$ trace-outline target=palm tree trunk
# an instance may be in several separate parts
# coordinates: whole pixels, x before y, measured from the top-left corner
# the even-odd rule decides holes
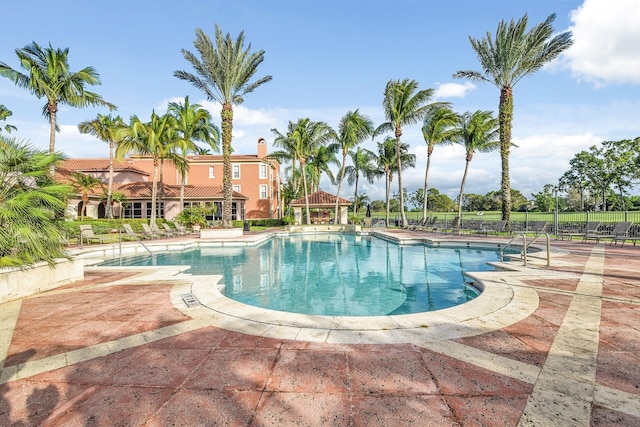
[[[224,196],[222,214],[223,227],[227,228],[231,228],[232,224],[231,215],[232,217],[232,172],[230,159],[231,151],[232,129],[233,112],[231,104],[224,104],[222,108],[221,115],[223,163],[223,192]]]
[[[47,107],[50,117],[50,130],[49,153],[52,154],[55,152],[55,134],[56,130],[57,110],[57,104],[49,102]],[[53,177],[55,172],[55,163],[51,163],[50,172],[50,176]]]
[[[458,232],[459,232],[462,222],[462,202],[464,191],[464,187],[466,180],[470,159],[467,159],[465,166],[465,170],[463,176],[460,189],[458,207]]]
[[[386,212],[385,225],[387,226],[389,225],[390,213],[390,198],[391,182],[392,178],[390,173],[386,171],[385,175],[386,193]]]
[[[305,167],[305,163],[301,159],[301,161],[300,165],[303,172],[302,176],[303,180],[303,184],[305,197],[306,219],[306,223],[308,226],[311,222],[310,221],[310,212],[308,195],[308,191],[306,179],[306,173],[304,173]]]
[[[113,191],[113,186],[114,150],[114,142],[109,140],[109,173],[107,194],[106,207],[106,214],[105,216],[109,219],[113,219],[112,195]]]
[[[506,86],[501,88],[499,107],[500,148],[502,173],[501,176],[502,220],[506,220],[506,229],[510,231],[511,192],[510,191],[509,166],[509,159],[511,140],[511,134],[513,114],[513,102],[512,87]]]
[[[423,207],[423,212],[422,221],[425,222],[427,218],[428,204],[428,172],[429,174],[431,156],[433,148],[432,146],[428,146],[427,162],[425,172],[424,190]]]
[[[399,200],[400,204],[399,208],[401,213],[401,222],[400,226],[404,227],[407,222],[405,213],[404,208],[404,197],[402,185],[402,177],[401,170],[402,172],[401,151],[401,146],[400,139],[402,132],[400,128],[398,127],[395,132],[396,136],[396,148],[397,164],[397,168],[399,191]]]
[[[353,216],[355,217],[357,214],[357,200],[358,202],[357,191],[358,187],[359,175],[356,170],[355,188],[354,195],[354,205]]]
[[[156,223],[156,203],[157,193],[158,171],[158,159],[154,158],[154,169],[153,174],[152,191],[151,210],[150,223]]]
[[[342,183],[344,178],[345,170],[345,166],[347,154],[343,149],[343,160],[341,170],[340,177],[337,190],[335,208],[335,213],[334,224],[339,224],[339,220],[340,220],[338,213],[339,204],[339,200],[341,189]]]

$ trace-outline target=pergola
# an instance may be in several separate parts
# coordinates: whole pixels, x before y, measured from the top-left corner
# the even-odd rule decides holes
[[[335,209],[336,205],[336,196],[320,190],[308,195],[311,222],[315,224],[330,224],[330,211]],[[343,198],[338,198],[338,211],[335,216],[339,219],[338,223],[343,224],[347,224],[348,220],[348,208],[352,202]],[[304,197],[294,200],[290,204],[294,210],[295,224],[299,225],[303,223],[303,210],[306,206]]]

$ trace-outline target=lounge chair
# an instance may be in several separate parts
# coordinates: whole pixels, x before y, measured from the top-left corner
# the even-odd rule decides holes
[[[153,222],[151,223],[150,224],[150,229],[159,237],[173,237],[173,233],[171,230],[167,231],[158,227],[157,223]]]
[[[142,232],[142,236],[147,239],[154,239],[159,237],[159,235],[154,231],[151,228],[148,224],[143,223],[142,226],[143,230]]]
[[[135,240],[139,240],[144,237],[144,235],[136,233],[132,228],[130,224],[123,224],[123,228],[128,237],[132,238]]]
[[[617,241],[620,240],[622,241],[622,246],[624,246],[625,241],[629,240],[633,243],[634,247],[636,245],[636,241],[640,240],[640,235],[637,234],[637,232],[632,235],[631,228],[632,223],[630,223],[629,227],[626,231],[622,232],[620,232],[615,236],[610,244],[614,244],[614,242],[617,246]]]
[[[583,242],[592,239],[599,243],[600,239],[607,238],[613,239],[611,243],[617,242],[617,240],[623,240],[624,245],[624,238],[627,237],[632,224],[632,222],[617,222],[611,231],[602,231],[598,230],[592,233],[586,233],[583,239]]]
[[[162,223],[163,227],[167,233],[168,233],[172,236],[177,236],[184,235],[184,233],[181,233],[178,229],[174,230],[167,224],[169,223]]]
[[[96,235],[93,230],[92,225],[79,225],[80,230],[79,243],[82,244],[82,242],[86,240],[86,243],[89,244],[93,241],[96,241],[101,244],[104,242],[104,236]]]
[[[378,220],[377,222],[373,224],[373,227],[381,228],[385,228],[386,227],[386,223],[385,220]]]
[[[588,234],[592,234],[597,233],[600,226],[601,226],[601,222],[595,221],[593,222],[589,222],[580,229],[574,227],[570,227],[562,230],[559,230],[556,237],[559,240],[564,240],[565,236],[568,240],[572,240],[574,236],[584,237]]]
[[[366,228],[371,228],[372,224],[372,218],[368,217],[365,217],[363,221],[363,227]]]
[[[484,224],[478,229],[474,231],[479,234],[484,234],[488,236],[489,233],[495,233],[496,235],[500,233],[505,232],[505,229],[507,221],[505,220],[500,220],[488,227]]]
[[[546,229],[549,223],[548,221],[535,221],[531,223],[531,224],[528,231],[535,233],[537,235],[546,232]]]
[[[448,234],[460,233],[460,217],[456,216],[451,222],[451,223],[447,225],[446,221],[444,226],[440,229],[443,233],[450,233]]]
[[[179,236],[183,236],[187,234],[188,232],[186,228],[182,225],[174,221],[173,224],[175,228],[178,235]]]

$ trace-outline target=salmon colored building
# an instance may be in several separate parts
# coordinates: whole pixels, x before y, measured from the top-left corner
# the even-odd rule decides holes
[[[267,145],[265,139],[259,138],[257,145],[257,155],[231,155],[233,199],[232,216],[234,220],[278,218],[282,216],[280,208],[280,166],[276,161],[268,159]],[[162,170],[162,185],[157,187],[162,189],[157,201],[157,217],[172,220],[184,207],[196,204],[208,204],[217,206],[216,212],[211,219],[221,219],[223,195],[223,159],[221,155],[189,155],[188,159],[189,167],[184,184],[183,203],[180,207],[181,175],[171,161],[165,161]],[[124,218],[148,218],[151,214],[151,193],[153,177],[153,159],[148,156],[132,156],[114,163],[114,181],[113,190],[122,192],[128,202],[123,206],[114,206],[114,216]],[[71,172],[78,171],[97,177],[102,180],[106,188],[108,180],[109,159],[70,159],[63,162],[57,172],[65,181]],[[98,189],[91,192],[86,215],[97,218],[105,217],[104,192]],[[68,206],[68,214],[76,217],[83,207],[79,196]]]

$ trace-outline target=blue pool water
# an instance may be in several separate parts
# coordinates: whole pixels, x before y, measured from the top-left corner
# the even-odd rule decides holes
[[[158,253],[150,256],[138,256],[108,261],[100,265],[190,265],[188,273],[197,275],[222,274],[226,296],[246,304],[281,311],[309,314],[345,316],[371,316],[405,314],[437,310],[461,304],[478,296],[478,290],[465,283],[464,271],[486,271],[490,269],[486,262],[499,260],[498,251],[469,248],[432,247],[423,245],[400,245],[374,237],[336,234],[317,234],[274,238],[256,247],[205,247],[176,252]]]

